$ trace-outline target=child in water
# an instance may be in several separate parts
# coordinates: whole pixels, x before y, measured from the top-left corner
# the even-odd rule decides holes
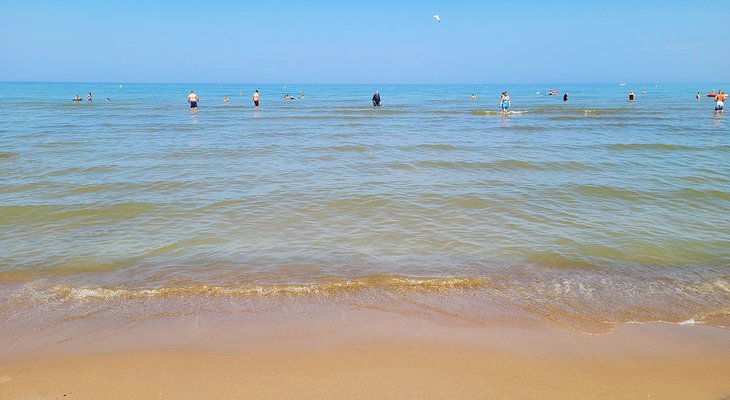
[[[507,115],[509,109],[511,105],[511,101],[507,91],[506,91],[504,92],[503,92],[500,100],[500,104],[502,109],[502,115]]]

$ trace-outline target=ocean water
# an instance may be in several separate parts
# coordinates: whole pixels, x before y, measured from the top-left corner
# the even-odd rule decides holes
[[[44,315],[81,315],[96,306],[136,312],[157,301],[225,301],[226,305],[294,296],[302,301],[375,293],[393,299],[425,296],[454,313],[467,312],[489,319],[479,301],[496,301],[583,331],[601,331],[585,324],[612,326],[636,322],[700,323],[729,328],[730,320],[730,115],[714,115],[712,101],[703,95],[713,89],[730,89],[719,85],[289,85],[0,83],[3,99],[0,144],[0,315],[20,325]],[[504,118],[498,111],[499,94],[506,89],[511,93],[513,113]],[[200,110],[191,113],[185,99],[192,88],[200,95]],[[94,102],[73,103],[71,97],[93,91]],[[261,109],[254,110],[250,96],[255,88],[261,91]],[[384,106],[373,109],[369,98],[379,89]],[[283,101],[283,95],[303,92],[305,100]],[[636,92],[636,103],[626,102],[629,88]],[[560,90],[560,96],[545,96],[549,89]]]

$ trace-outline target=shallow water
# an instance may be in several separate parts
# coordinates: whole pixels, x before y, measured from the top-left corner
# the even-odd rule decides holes
[[[556,309],[566,315],[611,322],[695,321],[730,327],[730,127],[727,115],[715,116],[711,99],[694,100],[696,91],[709,92],[711,85],[638,85],[380,86],[384,107],[373,109],[369,101],[375,86],[64,84],[2,84],[4,113],[0,125],[0,311],[13,312],[54,299],[69,303],[158,296],[266,296],[295,292],[315,296],[352,287],[402,293],[417,290],[470,298],[495,297],[533,310]],[[502,118],[498,109],[499,92],[509,89],[514,113]],[[190,88],[201,96],[200,110],[190,113],[185,100]],[[250,96],[256,87],[262,92],[262,109],[253,111]],[[93,90],[95,102],[72,103],[70,98]],[[285,103],[282,96],[305,91],[305,99]],[[638,93],[636,103],[625,101],[630,87]],[[561,96],[537,95],[555,87]],[[570,101],[562,102],[562,92],[569,91]]]

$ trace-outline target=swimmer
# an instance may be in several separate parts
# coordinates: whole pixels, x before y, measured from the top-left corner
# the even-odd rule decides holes
[[[642,94],[646,95],[647,93],[647,91],[646,90],[642,90]]]
[[[230,100],[226,97],[224,97],[223,101],[225,102],[223,103],[228,103],[229,101]]]
[[[302,92],[300,94],[300,99],[303,100],[304,100],[305,94],[306,93]]]
[[[633,90],[632,89],[629,93],[628,97],[628,101],[631,102],[635,101],[635,95]]]
[[[502,93],[500,100],[500,105],[502,109],[502,115],[506,116],[511,105],[511,101],[509,95],[507,91],[506,91]]]
[[[698,91],[695,97],[696,97],[696,100],[700,100],[701,96],[701,93],[699,92]]]
[[[381,106],[381,98],[379,94],[379,91],[376,90],[372,98],[373,105],[374,107],[378,107]]]
[[[563,101],[566,102],[568,101],[568,92],[565,92],[563,97]]]
[[[243,95],[243,91],[241,91],[243,90],[239,91],[239,95],[243,96],[241,95]]]
[[[476,94],[472,94],[471,97],[472,97],[472,101],[475,101],[477,97],[476,98]]]
[[[76,101],[78,102],[82,101],[82,98],[78,95],[76,95],[73,99],[72,97],[72,101]]]
[[[93,98],[92,94],[90,91],[87,95],[87,101],[91,102]]]
[[[108,102],[111,102],[111,99],[110,98],[106,98],[107,103]]]
[[[260,98],[258,90],[255,90],[255,92],[252,97],[255,107],[255,109],[258,109],[259,107],[259,102]]]
[[[194,111],[198,110],[198,105],[199,99],[197,95],[193,90],[191,90],[189,95],[188,96],[188,102],[190,105],[190,109]]]
[[[720,114],[724,113],[724,102],[727,98],[729,96],[722,91],[721,89],[716,96],[715,99],[715,112],[716,114]]]

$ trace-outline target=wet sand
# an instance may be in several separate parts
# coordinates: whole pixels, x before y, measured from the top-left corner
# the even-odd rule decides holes
[[[0,399],[128,399],[132,398],[215,399],[339,399],[343,398],[496,399],[727,399],[730,395],[730,335],[726,329],[662,324],[625,325],[608,335],[581,334],[539,320],[505,319],[486,325],[461,320],[424,318],[367,309],[354,310],[345,308],[278,316],[208,315],[173,316],[129,323],[122,320],[69,320],[40,335],[30,332],[6,342],[0,364]]]

